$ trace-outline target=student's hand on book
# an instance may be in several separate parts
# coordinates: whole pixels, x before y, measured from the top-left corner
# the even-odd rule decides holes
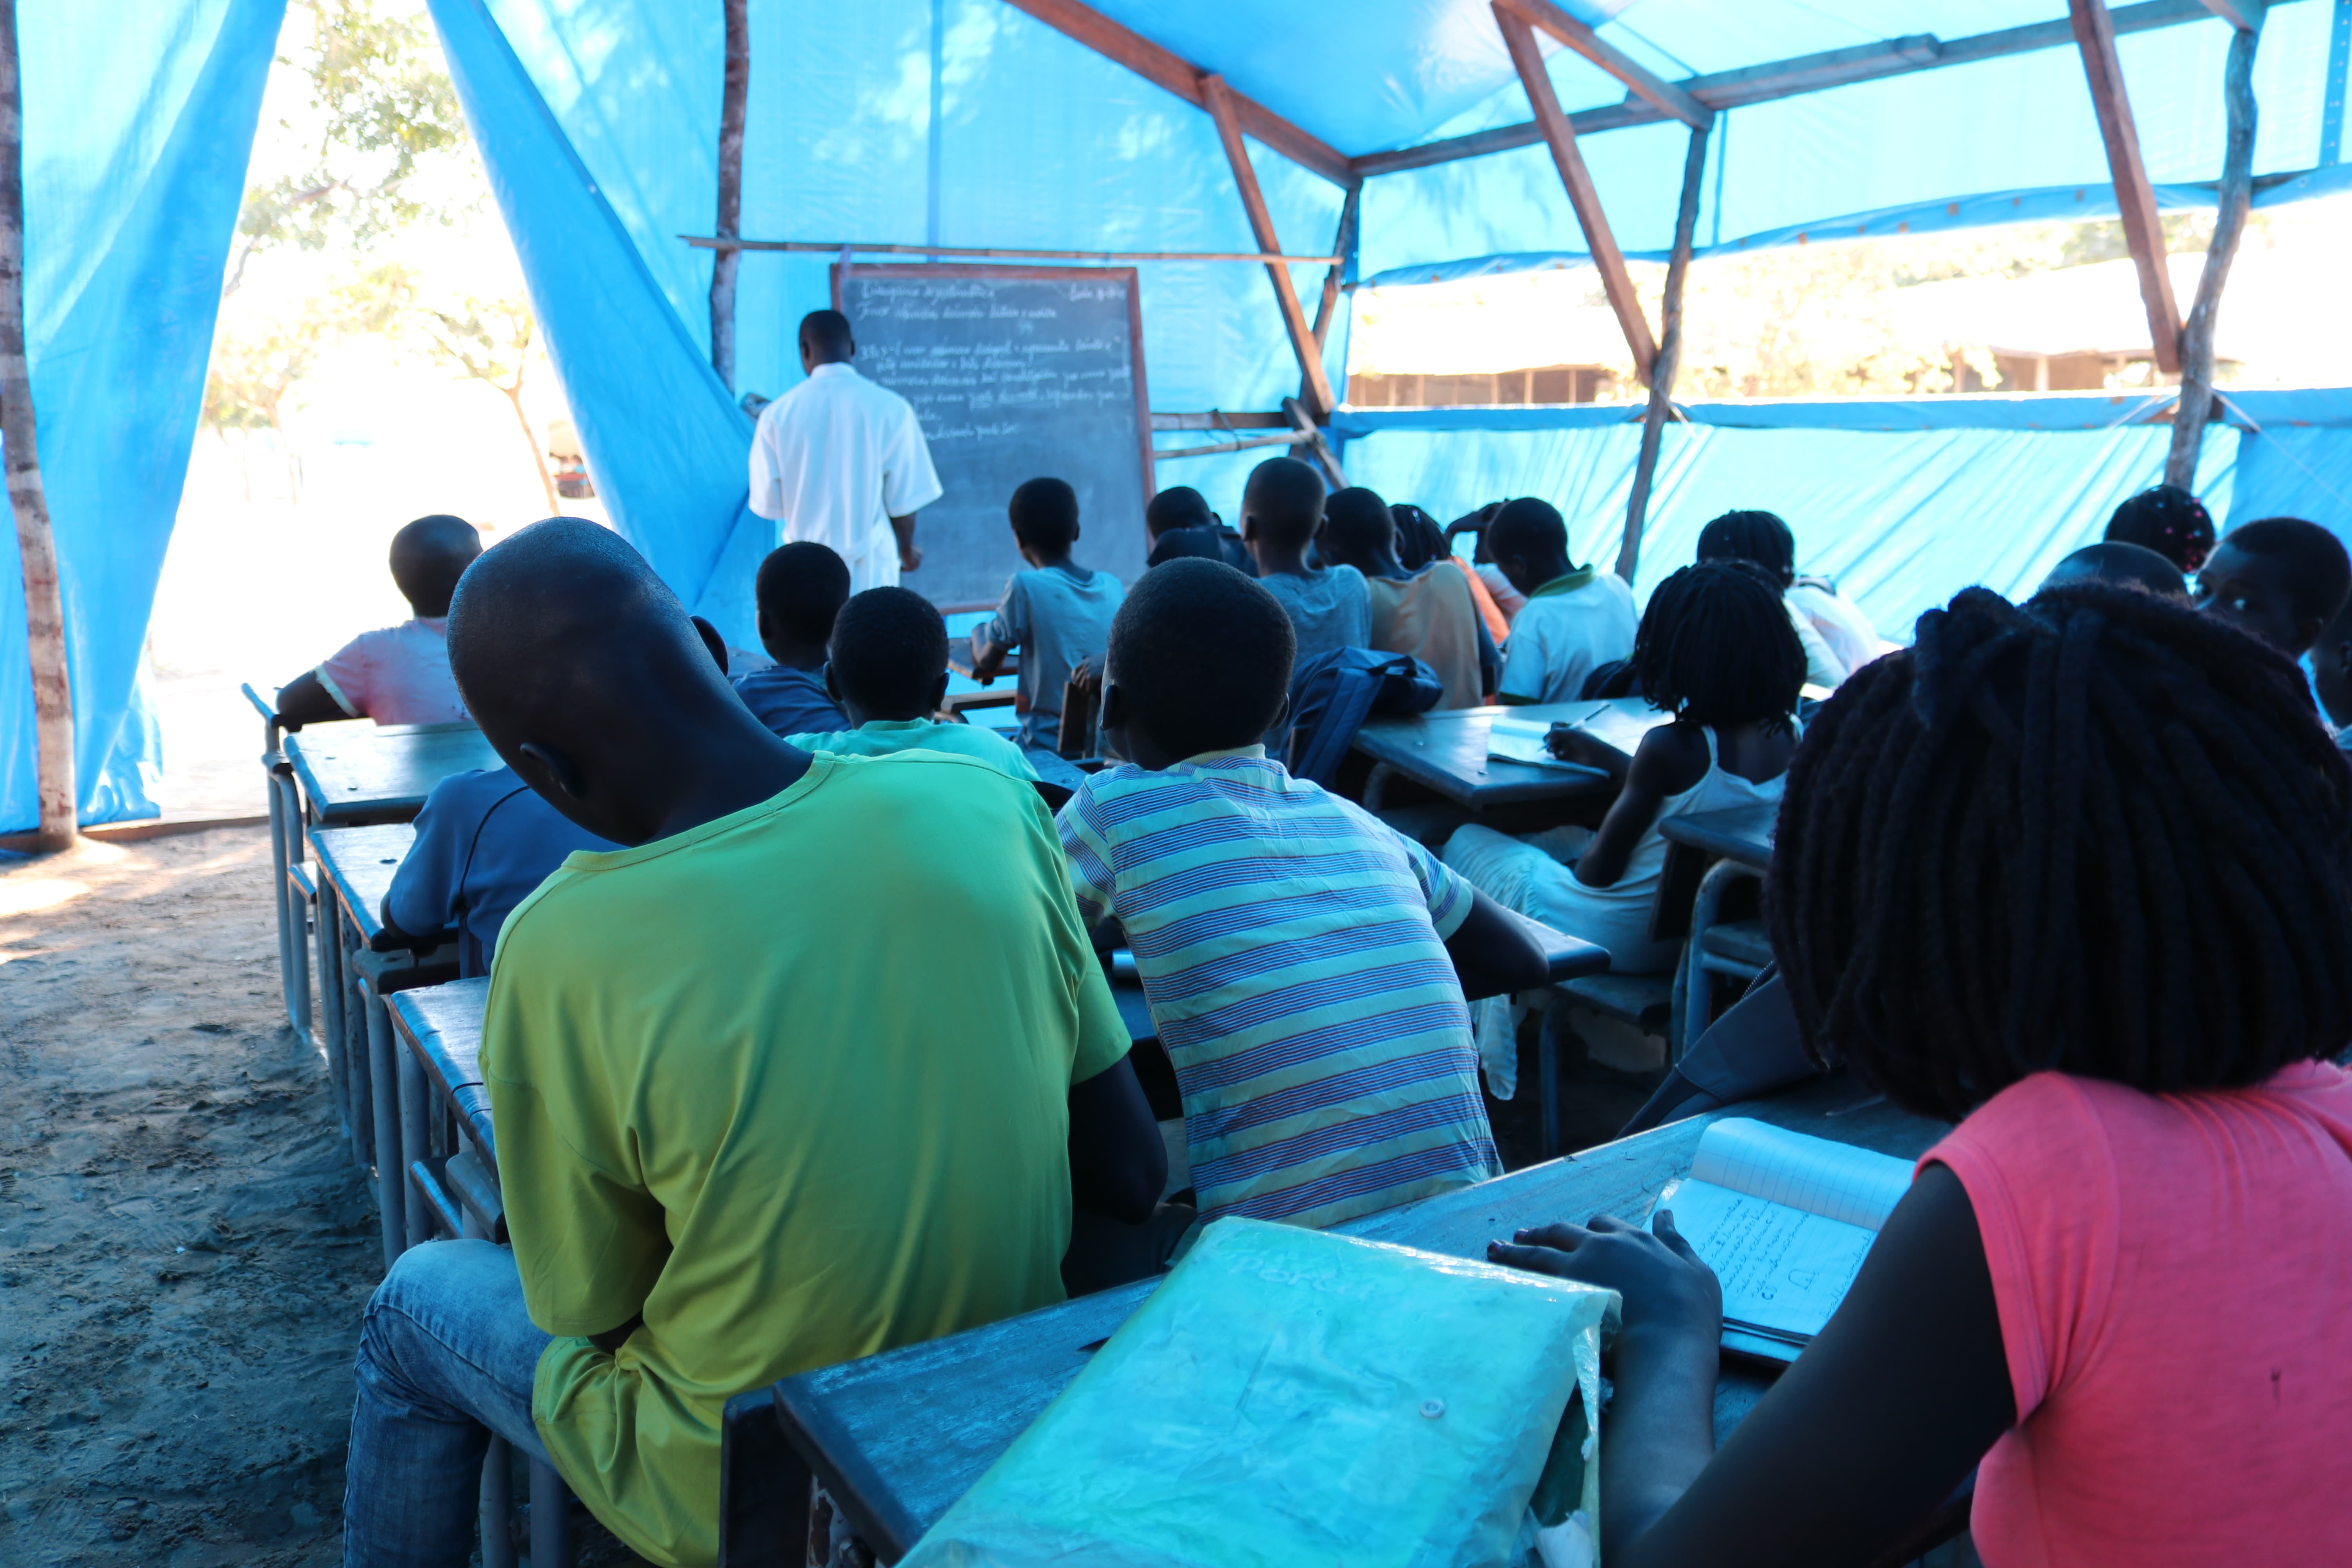
[[[1608,1215],[1597,1216],[1585,1226],[1559,1223],[1517,1231],[1510,1243],[1489,1242],[1489,1260],[1619,1291],[1624,1332],[1630,1337],[1688,1340],[1704,1345],[1712,1357],[1721,1323],[1721,1288],[1716,1275],[1675,1228],[1670,1212],[1658,1213],[1654,1233]]]

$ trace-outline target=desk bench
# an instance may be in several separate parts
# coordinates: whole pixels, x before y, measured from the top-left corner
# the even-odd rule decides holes
[[[884,1563],[897,1560],[971,1487],[1086,1364],[1086,1356],[1124,1322],[1155,1286],[1148,1280],[940,1339],[791,1377],[728,1402],[721,1492],[722,1564],[796,1563],[805,1532],[809,1480],[814,1474]],[[1906,1115],[1842,1075],[1759,1102],[1705,1115],[1339,1226],[1339,1232],[1462,1258],[1483,1258],[1486,1242],[1522,1226],[1608,1212],[1630,1218],[1645,1214],[1664,1184],[1687,1171],[1703,1127],[1720,1115],[1738,1114],[1906,1158],[1921,1152],[1946,1131],[1945,1125]],[[1717,1436],[1727,1435],[1766,1392],[1778,1370],[1727,1358],[1715,1395]],[[1965,1526],[1966,1499],[1948,1508],[1906,1552],[1912,1556]]]

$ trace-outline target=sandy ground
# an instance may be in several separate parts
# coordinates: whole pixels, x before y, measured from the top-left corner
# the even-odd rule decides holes
[[[339,1143],[320,1062],[284,1026],[269,908],[268,830],[234,828],[8,865],[0,874],[0,1561],[14,1563],[288,1564],[334,1562],[356,1318],[381,1268],[368,1191]]]

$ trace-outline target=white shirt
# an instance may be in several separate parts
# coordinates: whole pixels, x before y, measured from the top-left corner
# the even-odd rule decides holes
[[[1789,602],[1808,620],[1849,674],[1878,658],[1886,647],[1872,625],[1857,607],[1821,583],[1800,579],[1788,592]]]
[[[862,377],[846,362],[818,365],[804,382],[761,409],[750,453],[750,507],[757,514],[781,521],[779,542],[814,541],[834,549],[851,568],[853,593],[898,582],[898,554],[888,518],[910,515],[943,494],[914,411],[903,397]]]
[[[1637,625],[1631,588],[1612,572],[1601,570],[1580,587],[1564,588],[1569,577],[1538,589],[1512,621],[1499,690],[1505,700],[1528,703],[1552,703],[1578,700],[1586,679],[1602,664],[1632,657]]]

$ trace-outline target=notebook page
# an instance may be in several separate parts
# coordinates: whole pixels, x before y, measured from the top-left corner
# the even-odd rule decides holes
[[[1912,1165],[1908,1162],[1848,1145],[1790,1131],[1746,1118],[1727,1118],[1710,1124],[1702,1136],[1691,1172],[1691,1178],[1875,1231],[1911,1185]]]
[[[1667,1189],[1657,1207],[1671,1210],[1677,1229],[1718,1277],[1723,1293],[1726,1342],[1754,1353],[1793,1359],[1801,1342],[1820,1331],[1849,1289],[1875,1237],[1875,1232],[1693,1178]],[[1778,1347],[1763,1336],[1739,1334],[1742,1325],[1751,1325],[1799,1341]]]
[[[1521,720],[1497,716],[1492,722],[1489,732],[1488,756],[1534,765],[1585,770],[1586,764],[1571,763],[1552,755],[1545,741],[1552,724],[1552,720]]]

